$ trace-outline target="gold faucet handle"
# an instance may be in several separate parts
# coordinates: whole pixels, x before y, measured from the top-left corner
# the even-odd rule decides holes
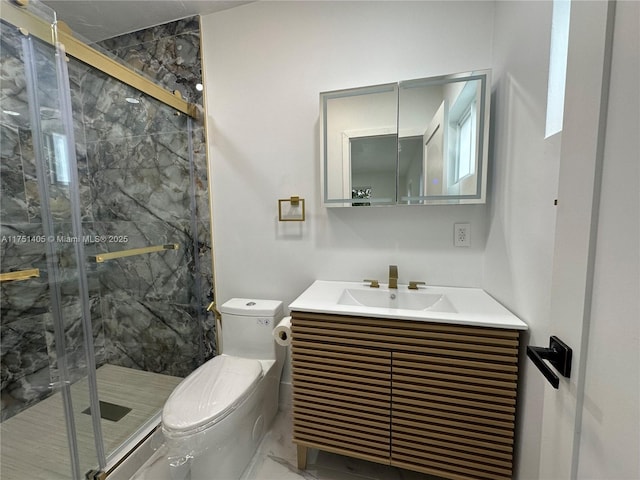
[[[409,284],[408,289],[414,290],[418,290],[418,286],[421,285],[426,285],[426,283],[422,281],[410,281]]]
[[[362,281],[370,283],[369,287],[374,288],[379,288],[379,282],[380,281],[376,280],[365,279]]]

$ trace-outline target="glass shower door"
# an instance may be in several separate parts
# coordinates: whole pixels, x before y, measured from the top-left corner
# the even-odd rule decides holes
[[[33,279],[2,281],[2,340],[3,422],[0,426],[2,442],[2,478],[81,479],[87,471],[104,465],[96,388],[90,308],[84,262],[78,179],[65,56],[58,50],[30,36],[26,30],[2,23],[3,93],[5,84],[19,88],[2,97],[2,170],[2,272],[18,269],[37,271]],[[12,75],[5,75],[7,65],[13,66]],[[9,171],[11,183],[6,182],[5,171]],[[55,24],[52,12],[50,23]],[[15,117],[13,124],[7,117]]]
[[[122,458],[134,444],[157,426],[162,406],[173,388],[215,351],[212,319],[204,311],[212,280],[210,256],[208,184],[204,140],[194,149],[192,135],[203,136],[202,124],[193,128],[191,118],[85,63],[31,36],[13,22],[1,25],[2,124],[2,198],[0,223],[2,272],[37,269],[40,276],[2,282],[2,447],[0,463],[2,480],[32,478],[84,478],[88,470],[108,470]],[[15,6],[3,4],[2,19]],[[52,11],[46,25],[56,24]],[[34,1],[27,8],[45,8]]]
[[[83,227],[85,231],[91,302],[97,307],[94,316],[94,329],[100,334],[95,343],[99,397],[102,405],[122,412],[114,418],[101,419],[105,450],[109,464],[126,450],[132,440],[141,438],[159,423],[159,416],[165,401],[178,383],[203,362],[203,302],[201,295],[198,230],[194,193],[197,173],[194,167],[189,117],[115,79],[72,59],[69,64],[77,137],[77,151],[83,152],[80,171],[86,175],[89,197]]]

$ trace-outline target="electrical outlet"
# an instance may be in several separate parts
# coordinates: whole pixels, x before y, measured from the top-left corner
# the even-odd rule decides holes
[[[458,223],[454,225],[454,246],[459,247],[470,247],[470,223]]]

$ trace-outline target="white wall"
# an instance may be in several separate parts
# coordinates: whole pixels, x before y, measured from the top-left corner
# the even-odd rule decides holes
[[[398,264],[401,283],[419,279],[433,284],[481,286],[482,278],[486,206],[458,206],[324,209],[320,204],[318,116],[319,92],[491,67],[494,2],[275,2],[258,2],[202,17],[203,60],[212,182],[216,287],[219,302],[238,296],[282,299],[287,305],[315,279],[359,280],[371,277],[386,281],[389,264]],[[278,223],[276,199],[299,195],[307,201],[307,221],[303,223]],[[470,221],[472,248],[453,248],[453,223]]]
[[[401,281],[423,280],[433,284],[483,286],[526,321],[537,325],[546,323],[555,215],[553,203],[557,179],[558,140],[543,141],[551,6],[545,2],[258,2],[202,18],[203,62],[207,93],[214,230],[216,284],[218,299],[222,302],[234,296],[277,298],[289,303],[315,279],[386,279],[388,264],[398,264]],[[318,115],[319,92],[484,68],[494,68],[494,124],[488,206],[399,207],[362,209],[324,209],[320,204]],[[528,452],[518,460],[519,478],[536,478],[538,465],[542,382],[538,375],[525,376],[521,407],[520,451]],[[307,199],[308,219],[304,224],[277,224],[276,200],[296,193]],[[472,248],[453,248],[453,223],[471,222]],[[443,49],[443,38],[451,39]],[[496,25],[494,53],[494,12]]]
[[[490,202],[488,235],[484,261],[484,288],[528,324],[531,330],[531,338],[524,338],[523,344],[548,345],[549,308],[555,223],[554,199],[557,193],[560,137],[544,138],[552,2],[496,2],[493,78],[494,83],[491,161],[489,187]],[[523,355],[521,381],[518,401],[519,411],[516,472],[519,479],[537,479],[540,452],[541,424],[545,379]]]
[[[209,130],[217,294],[220,302],[237,295],[280,299],[287,304],[315,279],[386,279],[388,264],[398,264],[401,281],[424,280],[432,284],[482,286],[531,326],[531,335],[522,344],[544,345],[548,342],[551,280],[561,135],[544,140],[544,129],[551,15],[551,2],[275,2],[257,2],[202,18],[202,33]],[[324,209],[320,204],[318,116],[318,93],[325,91],[483,68],[493,68],[492,128],[488,205],[480,206],[401,207],[361,209]],[[607,362],[587,365],[594,372],[587,384],[580,469],[607,477],[602,466],[612,461],[631,472],[638,445],[637,430],[623,428],[628,418],[614,413],[617,398],[607,391],[621,392],[629,413],[638,401],[638,345],[637,304],[612,305],[616,291],[607,291],[607,276],[621,272],[637,297],[637,258],[619,254],[626,248],[638,254],[637,137],[618,125],[617,136],[608,137],[608,155],[617,159],[605,173],[602,223],[613,230],[601,229],[596,284],[604,296],[595,296],[590,348],[624,370],[624,375],[610,373]],[[545,378],[523,357],[515,479],[538,479]],[[635,47],[635,61],[613,79],[618,85],[634,81],[637,106],[638,3],[632,2],[624,2],[626,36],[628,48],[619,50],[623,58]],[[276,217],[277,199],[297,194],[307,199],[307,221],[302,224],[278,224]],[[472,249],[452,247],[453,223],[462,221],[472,222]],[[624,213],[626,194],[615,186],[632,180],[636,212]],[[631,333],[623,339],[607,336],[607,324],[617,320]],[[635,215],[630,237],[616,236],[630,215]],[[625,105],[625,97],[614,97],[612,109],[619,113]],[[635,171],[627,171],[623,160],[636,158]],[[607,354],[613,343],[619,356]],[[630,120],[624,112],[617,122]],[[637,77],[625,78],[632,69]],[[605,314],[615,309],[615,319]],[[612,261],[614,268],[601,269]]]

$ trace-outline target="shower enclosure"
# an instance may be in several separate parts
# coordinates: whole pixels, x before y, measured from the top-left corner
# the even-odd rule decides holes
[[[206,161],[203,151],[194,148],[193,137],[202,134],[202,127],[188,115],[67,54],[59,42],[54,11],[30,1],[28,16],[36,18],[49,28],[50,41],[4,14],[18,8],[4,2],[0,35],[0,145],[1,159],[0,248],[2,409],[0,475],[3,480],[31,478],[38,479],[98,478],[157,426],[162,405],[176,384],[215,353],[213,320],[203,307],[212,299],[212,275]]]

